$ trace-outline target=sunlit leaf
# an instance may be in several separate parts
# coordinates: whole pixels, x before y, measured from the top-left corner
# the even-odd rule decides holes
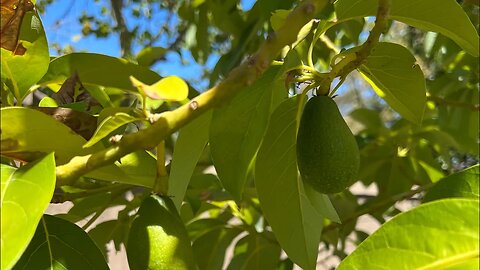
[[[139,90],[141,94],[149,97],[156,100],[175,101],[181,101],[186,99],[188,95],[188,86],[182,78],[175,76],[170,76],[166,77],[151,85],[145,84],[134,77],[130,75],[130,79],[133,85]]]
[[[454,0],[391,0],[392,4],[389,18],[400,21],[427,31],[438,32],[450,38],[473,56],[479,56],[479,38],[476,30],[467,15],[459,4]],[[342,21],[360,17],[375,16],[378,4],[378,0],[338,0],[335,4],[335,9],[338,19]]]
[[[168,50],[166,48],[160,47],[149,47],[142,49],[136,56],[138,64],[144,66],[150,66],[152,65],[163,57]]]
[[[50,59],[46,36],[40,19],[36,11],[34,12],[27,12],[23,18],[18,39],[21,41],[16,48],[16,53],[23,51],[22,55],[16,55],[9,50],[1,49],[1,79],[16,98],[21,101],[27,95],[30,88],[41,79],[48,69]],[[5,19],[3,15],[4,1],[2,1],[2,48],[4,43],[3,23]],[[23,0],[22,3],[31,2]]]
[[[52,197],[55,186],[55,164],[53,152],[38,160],[22,167],[17,170],[4,164],[0,164],[1,168],[2,195],[1,200],[1,269],[10,269],[19,259],[33,237],[38,224]]]
[[[142,119],[132,116],[130,114],[119,112],[111,115],[106,118],[100,123],[93,136],[87,143],[83,145],[84,149],[90,147],[109,135],[110,133],[114,131],[120,127],[132,122],[142,120]]]
[[[460,268],[464,269],[477,269],[479,253],[479,200],[471,199],[444,199],[421,205],[407,212],[399,214],[384,224],[361,244],[357,248],[354,252],[341,262],[338,270],[351,269],[449,269],[453,267],[467,264],[475,266],[471,268]]]
[[[420,124],[423,118],[424,110],[426,102],[426,87],[424,75],[420,68],[415,62],[414,56],[405,48],[399,44],[380,42],[372,53],[367,59],[366,63],[359,68],[362,74],[372,86],[378,95],[384,99],[390,106],[405,118],[415,123]]]
[[[298,173],[296,161],[296,122],[297,102],[296,98],[290,98],[278,106],[272,116],[262,144],[259,150],[255,167],[255,182],[262,210],[283,250],[288,254],[289,258],[304,269],[315,269],[323,221],[323,217],[310,201],[305,192],[303,183]]]
[[[480,195],[479,190],[479,181],[480,177],[479,170],[479,165],[477,165],[456,173],[448,176],[444,178],[435,184],[435,186],[430,189],[425,196],[423,201],[427,202],[444,198],[455,197],[472,198],[476,198],[478,199]]]
[[[46,114],[39,111],[23,107],[7,107],[1,109],[1,150],[3,155],[26,161],[31,161],[47,153],[55,152],[55,158],[57,165],[64,164],[69,161],[71,157],[88,153],[81,147],[85,141],[81,136],[75,133],[69,128]]]
[[[95,85],[115,88],[137,92],[136,88],[132,86],[128,76],[134,76],[140,80],[147,83],[153,83],[162,79],[159,75],[146,67],[134,64],[124,59],[103,55],[91,53],[72,53],[54,59],[50,64],[47,72],[40,81],[39,84],[44,85],[60,85],[75,72],[76,72],[84,85],[88,88],[89,85]]]

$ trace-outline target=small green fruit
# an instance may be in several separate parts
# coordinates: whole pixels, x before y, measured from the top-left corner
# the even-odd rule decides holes
[[[360,160],[359,155],[359,150],[355,138],[342,117],[336,104],[330,97],[324,96],[315,96],[306,103],[301,119],[297,137],[297,156],[298,168],[302,177],[303,181],[309,184],[317,191],[321,193],[337,193],[342,191],[355,182],[359,167]]]
[[[144,270],[148,269],[152,270],[187,269],[197,269],[193,257],[192,247],[185,227],[179,216],[171,199],[154,195],[145,199],[142,203],[137,216],[132,223],[128,237],[127,248],[127,255],[130,269],[135,270]]]

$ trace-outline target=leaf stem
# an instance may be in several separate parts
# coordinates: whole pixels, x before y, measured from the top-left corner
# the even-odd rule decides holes
[[[326,79],[324,79],[317,91],[317,95],[328,95],[331,84],[336,77],[346,77],[351,72],[363,64],[363,63],[371,53],[374,47],[378,44],[380,36],[387,28],[388,19],[391,5],[391,0],[379,0],[375,24],[370,33],[366,41],[361,45],[359,49],[345,55],[341,60],[334,64]]]
[[[165,164],[165,141],[161,141],[157,146],[157,178],[156,178],[153,190],[154,192],[163,196],[166,196],[168,193],[168,175],[167,170]]]

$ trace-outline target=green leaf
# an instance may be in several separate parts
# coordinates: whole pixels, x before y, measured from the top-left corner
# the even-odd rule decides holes
[[[74,132],[68,127],[51,117],[39,111],[23,107],[9,107],[2,108],[0,117],[1,123],[1,151],[3,155],[16,158],[27,161],[34,160],[47,153],[55,152],[55,158],[57,165],[62,165],[69,161],[74,155],[83,155],[89,153],[81,147],[85,142],[84,138]]]
[[[75,133],[69,128],[51,117],[39,111],[23,107],[8,107],[1,109],[0,117],[1,141],[1,149],[2,155],[28,161],[34,160],[47,153],[54,151],[56,164],[59,165],[64,164],[77,155],[85,155],[94,151],[103,150],[102,146],[98,144],[87,149],[81,148],[87,141],[82,137]],[[137,185],[148,187],[152,187],[156,176],[156,159],[145,151],[137,151],[121,158],[120,162],[117,161],[115,164],[100,168],[89,173],[86,176],[91,178]]]
[[[85,175],[89,177],[100,180],[112,181],[127,184],[129,184],[152,188],[156,178],[156,160],[154,156],[145,150],[140,150],[127,155],[123,157],[118,161],[111,165],[97,169]]]
[[[208,141],[210,121],[211,121],[212,111],[208,111],[181,129],[175,145],[171,166],[169,181],[169,193],[178,211],[180,211],[180,207],[184,198],[191,177],[198,161]]]
[[[372,110],[364,108],[360,108],[355,110],[351,112],[349,116],[359,124],[361,125],[360,130],[366,132],[373,134],[377,134],[378,132],[384,128],[383,122],[382,121],[380,117],[380,112],[375,110]]]
[[[318,250],[323,222],[323,218],[309,200],[305,192],[303,183],[297,171],[296,156],[296,124],[297,98],[290,98],[279,105],[272,115],[262,144],[259,150],[255,167],[255,181],[262,210],[282,248],[293,261],[304,269],[315,269]]]
[[[60,218],[45,215],[39,224],[35,235],[27,249],[19,261],[13,269],[56,269],[80,270],[87,269],[109,269],[107,264],[100,250],[90,238],[86,232],[76,225]]]
[[[474,166],[446,177],[436,183],[436,185],[429,190],[425,196],[423,201],[427,202],[440,199],[454,197],[474,198],[479,199],[479,166],[478,164]]]
[[[440,129],[452,135],[456,140],[460,147],[459,150],[475,155],[479,155],[478,138],[478,133],[480,122],[480,114],[476,111],[466,108],[450,106],[438,106],[438,114],[439,112],[438,120]],[[453,100],[457,102],[471,104],[477,104],[480,97],[478,89],[473,89],[459,88],[457,91],[445,96],[446,99]]]
[[[58,107],[56,100],[50,97],[46,96],[47,97],[42,98],[39,103],[39,107]]]
[[[270,23],[274,31],[278,31],[284,24],[286,19],[291,12],[291,10],[283,10],[279,9],[279,10],[274,11],[270,18]]]
[[[255,233],[246,236],[238,241],[235,248],[235,255],[229,265],[228,269],[235,270],[243,270],[256,269],[269,270],[269,269],[276,270],[280,258],[281,250],[280,246],[275,243],[273,239],[270,239],[266,232],[261,234]]]
[[[363,76],[372,86],[377,94],[381,97],[395,110],[405,118],[417,124],[421,123],[423,117],[426,100],[426,86],[423,73],[420,68],[415,62],[416,60],[406,48],[400,45],[392,43],[381,42],[375,48],[371,55],[367,58],[367,62],[359,68]]]
[[[107,245],[112,240],[118,253],[121,249],[121,244],[126,242],[127,237],[129,229],[129,219],[125,220],[120,218],[117,220],[111,220],[101,223],[97,225],[92,229],[88,232],[89,236],[94,240],[96,244],[100,249],[104,255],[105,258],[108,258],[107,255],[108,250]]]
[[[221,228],[219,229],[212,230],[201,236],[193,242],[192,249],[193,247],[194,256],[200,270],[221,270],[223,266],[224,261],[227,248],[231,243],[234,238],[242,231],[237,229],[229,228]]]
[[[19,36],[19,40],[26,49],[25,55],[15,55],[10,51],[1,48],[1,79],[10,89],[18,101],[21,101],[28,93],[31,86],[38,82],[47,71],[50,62],[48,46],[45,33],[40,19],[36,11],[26,13],[23,19]]]
[[[185,100],[188,96],[188,86],[184,80],[177,76],[170,76],[166,77],[151,85],[148,85],[135,78],[134,76],[130,76],[130,79],[133,85],[138,89],[142,96],[147,96],[152,99],[156,100],[173,101],[181,101]]]
[[[61,84],[76,71],[83,85],[98,85],[106,87],[110,87],[137,92],[136,88],[130,82],[129,77],[132,76],[146,83],[154,83],[162,79],[158,74],[145,67],[134,64],[124,59],[112,57],[104,55],[89,53],[74,53],[56,58],[51,62],[48,71],[38,84],[46,85],[53,84]]]
[[[132,116],[126,113],[118,112],[114,114],[107,117],[100,123],[91,139],[83,145],[84,149],[92,146],[101,140],[120,127],[129,123],[136,121],[143,120]]]
[[[143,49],[137,54],[136,58],[139,65],[146,66],[150,66],[163,57],[168,50],[166,48],[160,47],[148,47]]]
[[[354,252],[341,262],[338,270],[354,269],[446,269],[453,266],[478,260],[479,252],[479,205],[478,200],[470,199],[445,199],[421,205],[407,212],[398,215],[384,224],[361,244],[357,248]]]
[[[28,164],[15,171],[14,168],[1,164],[2,187],[1,208],[1,269],[10,269],[19,259],[34,235],[37,226],[53,195],[55,184],[55,162],[53,152],[38,160]]]
[[[309,185],[305,185],[304,188],[305,189],[305,193],[319,215],[329,219],[334,222],[338,223],[342,223],[334,207],[327,194],[322,194],[317,192]]]
[[[212,122],[210,128],[210,144],[212,157],[219,177],[224,187],[236,200],[240,200],[255,155],[258,149],[264,134],[268,121],[272,99],[272,92],[284,87],[281,80],[273,80],[281,67],[277,66],[269,69],[256,83],[240,92],[228,106],[218,109],[213,112]]]
[[[448,37],[453,40],[471,55],[475,56],[479,56],[479,40],[477,32],[475,28],[462,8],[455,0],[424,0],[420,1],[414,0],[392,0],[390,15],[391,19],[400,21],[418,28],[428,31],[438,32]],[[338,20],[342,21],[360,17],[375,16],[378,5],[378,0],[338,0],[335,4],[335,9]]]

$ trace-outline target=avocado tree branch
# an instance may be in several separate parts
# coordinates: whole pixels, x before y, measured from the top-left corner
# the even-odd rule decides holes
[[[387,28],[391,4],[391,0],[379,0],[375,23],[367,39],[358,49],[352,50],[352,52],[347,54],[338,62],[333,65],[331,70],[326,78],[321,82],[320,87],[317,91],[317,94],[322,95],[328,95],[332,83],[335,78],[340,77],[344,78],[351,72],[363,64],[374,48],[378,43],[381,35]]]
[[[442,97],[427,95],[427,100],[435,103],[438,105],[450,106],[455,107],[465,108],[473,111],[477,111],[477,113],[480,109],[480,105],[479,104],[475,104],[464,102],[454,100],[446,99]]]
[[[122,53],[121,51],[122,57],[127,57],[131,56],[132,44],[132,37],[133,39],[132,33],[128,30],[126,25],[125,20],[122,14],[123,4],[123,0],[110,0],[111,5],[114,17],[115,20],[120,33],[120,42]]]
[[[332,223],[323,229],[323,233],[334,229],[340,227],[342,227],[350,223],[356,221],[360,217],[367,214],[371,214],[385,207],[400,201],[408,199],[417,194],[426,191],[431,188],[435,184],[429,183],[412,190],[411,190],[388,197],[373,204],[368,207],[362,208],[356,212],[355,212],[349,217],[343,220],[341,224],[337,223]]]
[[[158,116],[155,123],[149,127],[138,132],[126,135],[118,142],[105,150],[84,156],[76,156],[67,163],[56,167],[57,186],[67,185],[85,174],[103,166],[111,164],[125,155],[141,149],[153,148],[168,136],[210,109],[220,106],[230,100],[246,86],[253,84],[263,73],[284,47],[295,42],[298,33],[304,25],[310,21],[329,2],[325,0],[309,0],[301,3],[290,13],[282,27],[276,32],[271,34],[257,51],[246,61],[231,71],[228,77],[217,85],[193,99],[188,103],[173,111],[164,112]]]

